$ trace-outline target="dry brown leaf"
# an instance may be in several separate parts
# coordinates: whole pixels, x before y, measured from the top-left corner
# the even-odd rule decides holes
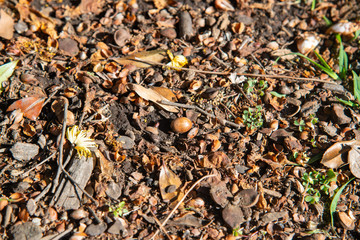
[[[168,4],[168,1],[166,0],[154,0],[154,4],[156,8],[160,10],[165,8]]]
[[[16,9],[17,9],[20,15],[20,19],[30,23],[30,24],[34,26],[35,29],[40,29],[43,33],[48,34],[51,38],[56,39],[58,38],[57,30],[55,29],[56,25],[54,21],[50,17],[46,16],[42,13],[36,10],[31,8],[27,5],[20,3],[16,5]]]
[[[351,150],[349,151],[348,156],[349,167],[351,172],[355,177],[360,178],[360,153],[358,147],[359,146],[353,146]]]
[[[23,114],[26,117],[31,120],[35,121],[36,119],[39,115],[42,109],[45,98],[32,97],[28,97],[16,101],[9,106],[7,110],[8,111],[20,110]]]
[[[113,60],[120,64],[125,65],[131,65],[135,66],[139,68],[146,68],[151,66],[151,64],[146,63],[141,61],[141,60],[148,61],[150,61],[160,63],[163,59],[167,58],[167,55],[166,50],[153,50],[151,51],[145,51],[133,54],[125,57],[119,58],[113,58]],[[142,59],[140,60],[136,60],[138,59]]]
[[[26,222],[29,220],[29,213],[28,213],[26,208],[22,208],[18,215],[18,216],[21,221]]]
[[[0,211],[2,211],[9,203],[9,201],[7,199],[3,198],[0,200]]]
[[[111,179],[112,173],[113,175],[114,168],[112,163],[98,150],[96,150],[95,153],[96,158],[98,161],[99,167],[101,172],[101,176],[106,179]]]
[[[177,99],[175,94],[168,88],[162,87],[152,87],[152,89],[164,97],[169,101],[174,102],[176,102]]]
[[[154,102],[156,104],[165,110],[169,111],[170,112],[178,112],[178,108],[160,103],[163,100],[168,101],[167,99],[152,89],[147,88],[140,86],[142,85],[134,84],[129,84],[131,83],[127,84],[128,87],[142,98],[148,101]]]
[[[14,30],[14,21],[6,12],[1,9],[0,12],[0,37],[7,39],[12,39]]]
[[[343,164],[345,164],[344,163],[342,159],[342,154],[347,152],[350,151],[352,146],[355,145],[360,145],[360,141],[356,140],[351,140],[353,141],[346,141],[338,142],[334,144],[329,148],[326,150],[321,161],[322,164],[327,167],[332,168],[337,168]]]
[[[11,198],[11,202],[18,202],[22,201],[26,199],[26,197],[23,193],[19,193],[18,192],[11,194],[9,198],[10,200]]]
[[[89,12],[97,14],[101,12],[102,8],[103,4],[104,6],[105,1],[101,0],[82,0],[79,6],[82,13],[87,13]]]
[[[164,201],[167,201],[176,200],[178,195],[179,195],[180,190],[181,182],[180,178],[173,172],[164,164],[161,168],[159,179],[159,185],[161,194]]]

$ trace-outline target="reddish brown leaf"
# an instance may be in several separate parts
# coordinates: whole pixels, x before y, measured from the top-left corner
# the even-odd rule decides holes
[[[45,100],[44,98],[32,97],[28,97],[16,101],[9,106],[7,110],[8,111],[13,111],[19,109],[24,115],[26,117],[31,120],[35,121],[36,119],[39,115],[41,111]]]
[[[26,209],[27,208],[23,208],[19,213],[19,215],[18,215],[20,220],[24,222],[27,222],[29,219],[29,214]]]
[[[0,211],[1,211],[8,205],[9,201],[6,199],[1,199],[0,202]]]

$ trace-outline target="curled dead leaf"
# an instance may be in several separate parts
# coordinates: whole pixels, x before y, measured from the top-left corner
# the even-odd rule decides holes
[[[127,29],[123,28],[117,30],[114,35],[114,40],[116,44],[120,47],[123,47],[126,43],[131,37],[131,35]]]
[[[329,148],[326,150],[322,158],[321,163],[325,166],[331,168],[337,168],[341,166],[344,162],[342,159],[342,154],[343,154],[351,150],[352,146],[360,144],[360,141],[356,140],[351,140],[353,141],[346,141],[338,142],[334,144]]]
[[[26,222],[28,221],[30,216],[29,215],[29,214],[26,209],[27,208],[22,208],[18,215],[18,216],[21,221]]]
[[[63,97],[60,97],[54,101],[51,106],[52,111],[54,112],[60,122],[63,122],[64,118],[64,106],[66,101],[68,101],[67,98]],[[74,125],[75,123],[75,115],[70,111],[68,111],[67,114],[67,124],[70,125]]]
[[[164,201],[170,201],[176,199],[179,194],[181,183],[181,181],[179,177],[173,172],[164,164],[161,168],[159,179],[159,185],[161,194]]]

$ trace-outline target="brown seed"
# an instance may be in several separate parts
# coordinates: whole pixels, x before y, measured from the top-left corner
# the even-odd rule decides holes
[[[82,209],[78,209],[71,213],[70,217],[76,220],[81,220],[79,219],[86,218],[88,216],[88,212],[86,212],[86,211]]]
[[[181,117],[176,119],[171,122],[171,128],[174,132],[179,133],[184,133],[188,131],[192,128],[192,124],[191,120],[185,117]]]

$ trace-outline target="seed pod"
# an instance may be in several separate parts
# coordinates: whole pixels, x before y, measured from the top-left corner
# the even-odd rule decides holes
[[[341,21],[331,26],[326,32],[328,34],[334,33],[338,33],[342,35],[350,35],[352,34],[359,29],[359,24],[351,22],[344,20],[345,21]]]
[[[302,37],[297,40],[297,47],[300,53],[305,54],[306,54],[313,50],[319,44],[320,40],[315,34],[309,33],[305,33]]]

